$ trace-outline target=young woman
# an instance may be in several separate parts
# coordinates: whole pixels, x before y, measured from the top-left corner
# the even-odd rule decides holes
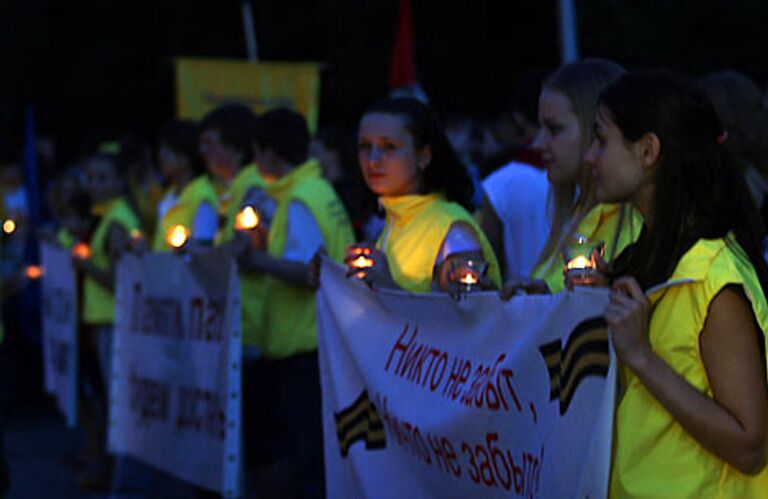
[[[513,279],[507,282],[501,296],[507,298],[520,289],[532,292],[546,292],[557,293],[565,288],[562,253],[575,237],[583,237],[596,244],[600,242],[605,244],[605,259],[609,261],[639,234],[640,221],[630,208],[617,204],[600,205],[595,201],[592,168],[584,160],[584,156],[594,137],[593,130],[598,97],[601,91],[625,71],[611,60],[589,59],[566,65],[555,71],[543,84],[539,102],[539,118],[541,127],[532,146],[542,156],[551,188],[553,210],[551,227],[532,274],[532,279]]]
[[[360,122],[358,134],[358,156],[364,179],[371,190],[377,195],[386,212],[386,226],[375,247],[371,249],[375,266],[361,274],[365,281],[383,286],[401,288],[414,292],[428,292],[434,289],[449,290],[449,284],[446,275],[454,258],[475,259],[487,264],[487,274],[496,287],[500,282],[499,266],[489,243],[467,210],[471,205],[472,185],[465,168],[459,163],[442,130],[428,108],[418,100],[407,98],[385,98],[374,103],[367,109]]]
[[[768,474],[765,470],[768,420],[765,349],[768,308],[764,292],[768,283],[768,269],[761,257],[764,229],[741,175],[724,154],[725,133],[712,106],[691,81],[662,71],[628,73],[602,94],[597,119],[597,139],[586,157],[595,166],[596,196],[600,202],[630,202],[644,217],[642,236],[615,261],[611,299],[605,315],[622,371],[623,393],[617,409],[610,497],[768,497]],[[667,286],[646,296],[645,289],[663,283]]]
[[[212,244],[218,227],[218,196],[208,177],[202,158],[199,153],[199,129],[193,122],[175,120],[168,123],[160,133],[159,162],[163,176],[170,186],[158,207],[158,223],[152,247],[153,251],[167,251],[171,249],[166,240],[167,232],[178,223],[189,230],[189,237],[191,241],[208,245]]]

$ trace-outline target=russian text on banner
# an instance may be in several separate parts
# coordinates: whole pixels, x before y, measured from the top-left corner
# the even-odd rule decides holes
[[[237,497],[240,454],[240,312],[237,275],[233,261],[207,257],[184,258],[173,254],[147,254],[140,257],[129,255],[122,259],[117,271],[116,298],[117,302],[110,391],[109,447],[112,452],[129,454],[181,479],[229,497]]]
[[[300,112],[306,119],[311,132],[315,131],[319,113],[319,96],[320,86],[319,65],[315,63],[266,62],[254,63],[246,61],[219,59],[201,59],[181,58],[176,60],[177,113],[179,117],[200,120],[205,114],[221,104],[236,102],[246,105],[259,114],[276,107],[286,107]]]
[[[53,395],[59,410],[65,418],[69,427],[75,426],[77,421],[78,348],[77,329],[77,287],[75,274],[69,251],[52,244],[41,243],[42,291],[43,354],[44,379],[46,392]]]
[[[411,295],[400,291],[370,290],[361,282],[345,278],[345,269],[325,260],[318,300],[318,323],[327,490],[328,497],[396,498],[401,497],[526,497],[563,498],[606,497],[609,471],[615,372],[605,324],[601,317],[609,296],[605,290],[582,289],[553,296],[525,296],[502,303],[495,292],[469,294],[458,302],[445,295]]]

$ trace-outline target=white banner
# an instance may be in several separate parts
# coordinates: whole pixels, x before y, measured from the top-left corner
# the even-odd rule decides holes
[[[495,292],[468,294],[458,302],[445,295],[411,295],[400,291],[369,290],[363,282],[345,279],[342,267],[327,261],[323,264],[318,303],[319,354],[323,397],[323,415],[327,496],[336,498],[483,497],[601,498],[607,496],[615,381],[615,370],[602,312],[609,298],[606,290],[582,289],[553,296],[525,296],[502,303]]]
[[[229,497],[239,496],[240,436],[240,382],[241,364],[240,309],[237,274],[233,261],[207,257],[187,258],[172,254],[147,254],[141,257],[130,255],[123,258],[117,270],[116,315],[110,394],[109,448],[112,452],[129,454],[179,478]]]
[[[54,396],[59,410],[66,419],[67,426],[74,427],[77,422],[78,345],[77,330],[77,289],[76,278],[69,251],[48,243],[41,243],[42,289],[43,360],[45,391]]]

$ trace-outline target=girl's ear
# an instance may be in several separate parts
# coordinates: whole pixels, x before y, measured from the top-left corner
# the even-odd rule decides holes
[[[653,132],[647,132],[637,141],[637,154],[643,168],[652,170],[656,167],[661,151],[661,143],[658,135]]]
[[[428,145],[421,149],[418,155],[418,164],[419,170],[423,172],[430,163],[432,159],[432,154],[431,147]]]

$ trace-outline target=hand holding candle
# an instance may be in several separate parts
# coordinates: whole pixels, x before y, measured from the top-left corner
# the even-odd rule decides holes
[[[564,262],[564,275],[566,282],[566,286],[570,289],[576,285],[581,285],[592,286],[597,284],[599,280],[599,261],[602,257],[604,245],[601,243],[594,244],[585,237],[576,236],[571,244],[564,250],[563,254]]]
[[[457,297],[464,293],[476,291],[481,289],[481,282],[487,270],[487,263],[481,259],[459,254],[450,256],[448,262],[449,268],[447,276],[448,284],[448,292]]]
[[[188,240],[190,234],[187,228],[180,224],[176,224],[169,229],[166,234],[166,243],[172,248],[179,250],[184,247]]]
[[[348,267],[348,271],[347,276],[359,279],[364,279],[368,271],[374,267],[376,262],[372,257],[373,249],[366,245],[351,245],[348,249],[344,260]]]
[[[79,242],[72,247],[71,254],[76,258],[82,260],[88,259],[91,255],[91,249],[87,244],[83,242]]]
[[[259,225],[261,217],[253,206],[247,205],[236,215],[234,228],[237,230],[248,230],[255,229]]]

